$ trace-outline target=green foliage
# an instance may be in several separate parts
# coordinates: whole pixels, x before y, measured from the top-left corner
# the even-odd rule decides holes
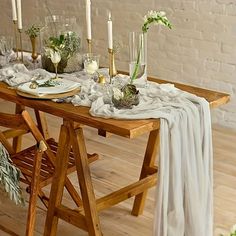
[[[157,15],[156,17],[152,18],[153,17],[148,17],[143,26],[142,25],[142,30],[145,34],[147,32],[150,27],[150,26],[152,23],[157,24],[161,24],[166,26],[171,29],[172,27],[171,23],[169,21],[166,17],[159,16]]]
[[[21,189],[19,185],[20,171],[19,169],[12,164],[9,155],[1,142],[0,144],[0,184],[3,190],[7,193],[8,193],[10,199],[14,201],[17,204],[24,204],[24,198],[23,200]]]
[[[67,32],[67,33],[59,35],[58,37],[53,37],[55,36],[50,37],[46,42],[45,46],[54,50],[60,52],[62,58],[67,60],[73,56],[74,54],[78,52],[80,48],[80,44],[81,40],[80,39],[75,32]]]
[[[233,226],[229,235],[227,234],[227,236],[236,236],[236,225]],[[219,236],[224,236],[223,234],[220,234]],[[225,236],[226,236],[226,235]]]
[[[40,31],[40,27],[36,26],[33,24],[30,28],[25,31],[25,32],[29,37],[34,38],[35,38],[39,35]]]

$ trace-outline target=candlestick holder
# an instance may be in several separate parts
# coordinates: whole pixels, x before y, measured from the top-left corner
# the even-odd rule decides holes
[[[117,75],[117,71],[115,65],[114,50],[109,48],[108,47],[109,59],[109,69],[110,83],[112,82],[112,78],[116,76]]]
[[[17,20],[13,20],[14,30],[15,44],[16,58],[16,60],[19,60],[18,45],[17,29]]]
[[[92,40],[91,39],[87,39],[88,49],[88,53],[92,53]]]
[[[23,51],[22,38],[22,29],[18,29],[19,32],[20,44],[21,57],[21,61],[23,64]]]

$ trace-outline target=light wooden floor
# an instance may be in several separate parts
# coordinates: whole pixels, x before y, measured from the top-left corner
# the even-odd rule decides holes
[[[97,196],[101,196],[108,193],[137,179],[138,178],[147,137],[143,136],[136,140],[130,140],[114,136],[105,139],[96,135],[96,130],[89,128],[85,128],[85,133],[88,151],[99,153],[101,159],[91,165],[92,175]],[[215,236],[228,231],[232,225],[236,223],[236,143],[236,134],[225,130],[215,130],[213,131],[214,149],[214,199],[215,221]],[[152,228],[155,188],[149,192],[144,214],[138,218],[130,215],[133,199],[130,199],[108,210],[103,211],[100,216],[104,236],[152,236]],[[18,207],[13,204],[5,197],[1,195],[0,200],[0,236],[10,235],[1,230],[5,228],[14,232],[18,235],[24,235],[27,209],[27,207]],[[62,221],[59,221],[58,236],[66,235],[73,236],[84,236],[88,234]],[[35,235],[39,236],[43,234],[44,221],[46,213],[45,208],[39,203],[39,207],[37,213],[37,222]],[[55,117],[49,116],[49,122],[51,134],[56,138],[58,134],[58,128],[61,120]],[[0,100],[0,111],[12,111],[13,107]],[[64,203],[71,206],[72,203],[66,191],[64,197]],[[24,145],[31,144],[30,137],[24,138]],[[76,186],[78,187],[75,175],[73,173],[70,177]]]

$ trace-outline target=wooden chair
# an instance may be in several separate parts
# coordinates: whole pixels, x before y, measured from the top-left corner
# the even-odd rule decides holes
[[[8,151],[13,162],[22,172],[21,181],[28,185],[27,190],[30,194],[28,213],[28,217],[26,229],[26,235],[33,235],[34,229],[36,208],[37,196],[40,198],[46,207],[48,206],[48,197],[43,193],[42,188],[51,183],[54,172],[54,166],[58,144],[52,139],[45,140],[38,128],[35,124],[27,111],[23,110],[20,114],[8,114],[0,112],[0,126],[4,127],[9,129],[2,132],[0,130],[0,141]],[[8,139],[22,135],[29,132],[31,133],[36,141],[36,148],[33,146],[17,152],[10,143]],[[68,178],[66,178],[65,186],[71,196],[76,202],[77,206],[81,206],[82,202],[77,192]],[[68,174],[76,170],[73,153],[71,151],[70,153],[67,174]],[[98,158],[97,154],[88,155],[89,161],[90,163]]]

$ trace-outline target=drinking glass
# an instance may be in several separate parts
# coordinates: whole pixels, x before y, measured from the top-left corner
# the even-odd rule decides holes
[[[129,71],[130,78],[134,80],[135,83],[136,79],[140,80],[137,82],[141,82],[141,80],[145,82],[147,81],[147,35],[141,32],[130,32],[129,37],[129,54],[130,56]]]
[[[85,72],[90,75],[94,75],[97,71],[99,68],[99,63],[100,55],[92,54],[94,53],[88,53],[83,55],[83,60]]]

